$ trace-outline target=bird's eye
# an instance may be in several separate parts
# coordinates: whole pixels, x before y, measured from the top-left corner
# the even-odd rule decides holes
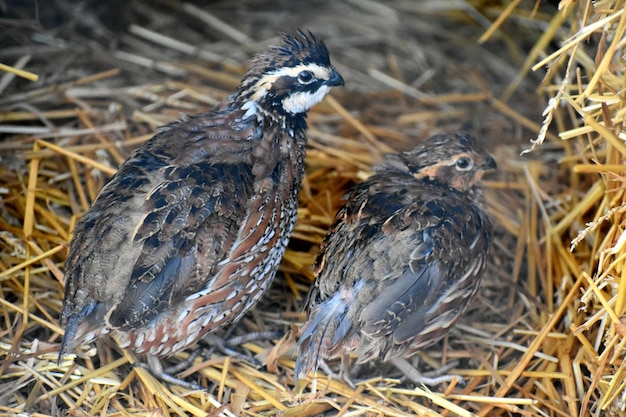
[[[301,72],[298,75],[298,81],[303,84],[308,84],[312,82],[314,78],[312,72],[306,70]]]
[[[468,170],[472,168],[472,163],[471,159],[466,157],[461,157],[463,158],[459,158],[456,162],[456,168],[459,170],[464,171]]]

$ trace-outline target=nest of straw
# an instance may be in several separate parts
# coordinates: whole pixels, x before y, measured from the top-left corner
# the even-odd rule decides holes
[[[4,73],[0,78],[0,390],[0,415],[109,415],[392,416],[575,416],[626,415],[626,381],[623,361],[626,299],[624,166],[625,44],[626,13],[622,1],[561,1],[557,6],[514,1],[510,3],[469,1],[450,4],[437,1],[343,2],[220,1],[209,7],[191,3],[135,1],[129,3],[56,0],[40,10],[26,6],[7,8],[0,34],[8,43],[0,52]],[[209,351],[180,375],[208,387],[201,393],[163,384],[141,368],[132,366],[139,358],[104,339],[57,364],[57,354],[63,330],[58,324],[63,288],[63,264],[73,227],[119,164],[160,125],[177,119],[181,113],[201,113],[226,96],[238,83],[249,55],[277,41],[277,33],[304,27],[323,37],[348,85],[311,111],[306,179],[301,194],[298,224],[270,294],[230,333],[280,329],[286,333],[282,340],[248,343],[242,347],[264,365],[260,368]],[[304,318],[302,303],[313,277],[311,267],[319,245],[347,188],[365,179],[384,153],[409,148],[434,133],[468,127],[488,145],[501,169],[485,181],[489,209],[497,228],[492,259],[478,296],[460,322],[441,343],[418,354],[417,367],[426,369],[459,360],[455,373],[465,377],[467,385],[450,384],[431,389],[403,384],[392,369],[364,369],[356,390],[322,375],[296,383],[293,379],[295,333]],[[190,355],[186,350],[170,360],[174,364]]]

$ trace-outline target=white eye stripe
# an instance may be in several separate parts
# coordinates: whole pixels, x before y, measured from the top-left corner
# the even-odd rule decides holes
[[[300,72],[305,71],[310,71],[316,78],[326,80],[330,78],[331,70],[327,67],[322,66],[317,64],[301,64],[294,67],[284,68],[280,68],[272,72],[261,78],[262,79],[268,76],[275,77],[290,76],[294,78],[298,76]]]

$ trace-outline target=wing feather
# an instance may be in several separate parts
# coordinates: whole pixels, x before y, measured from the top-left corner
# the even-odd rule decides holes
[[[212,258],[202,258],[210,264],[196,269],[198,244],[207,245],[206,241],[223,236],[235,236],[245,216],[248,197],[252,192],[253,177],[250,167],[244,164],[221,164],[200,163],[181,169],[169,170],[164,182],[148,194],[144,207],[149,210],[138,225],[133,240],[142,247],[132,271],[129,286],[109,318],[111,325],[124,328],[144,324],[168,307],[184,299],[205,283],[211,277],[198,275],[198,270],[209,271],[225,258],[229,250],[229,244],[222,246],[221,251]],[[233,195],[236,191],[223,188],[236,186],[244,199],[229,198],[223,195]],[[198,225],[216,224],[215,230]]]

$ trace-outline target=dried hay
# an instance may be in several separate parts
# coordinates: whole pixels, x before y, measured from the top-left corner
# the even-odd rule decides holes
[[[116,7],[79,9],[81,18],[51,32],[29,20],[25,9],[0,32],[13,44],[0,52],[0,59],[14,68],[0,79],[0,315],[0,414],[70,415],[282,415],[573,416],[626,415],[626,392],[623,362],[626,296],[624,189],[624,52],[626,18],[623,1],[561,2],[559,12],[514,0],[505,7],[498,4],[393,1],[384,3],[358,1],[272,6],[251,0],[217,4],[211,9],[171,2],[132,2],[119,13],[116,33],[102,23]],[[130,366],[139,359],[106,339],[56,364],[62,328],[57,324],[62,301],[62,265],[73,226],[119,163],[159,125],[176,119],[180,112],[199,113],[226,96],[238,82],[246,57],[275,41],[276,32],[304,26],[325,37],[336,64],[348,82],[346,90],[336,92],[310,113],[310,143],[299,220],[279,276],[267,297],[234,331],[277,329],[288,331],[283,340],[244,345],[266,365],[262,369],[216,354],[199,359],[182,376],[208,387],[203,393],[161,384],[144,369]],[[325,377],[293,383],[295,331],[303,319],[302,301],[312,278],[311,267],[318,247],[347,187],[365,178],[384,152],[406,148],[436,132],[458,129],[470,122],[476,134],[488,142],[501,168],[486,184],[490,210],[498,229],[492,262],[477,299],[447,339],[418,355],[421,370],[460,360],[455,372],[468,380],[465,387],[453,384],[433,390],[401,384],[393,370],[363,369],[360,376],[366,378],[355,390]],[[546,72],[539,90],[548,105],[540,122],[531,69]],[[41,20],[75,14],[77,5],[59,0],[54,13],[41,13]],[[37,85],[14,78],[30,73],[41,78]],[[518,157],[531,137],[536,139],[527,158]],[[176,363],[190,354],[185,350],[170,361]]]

